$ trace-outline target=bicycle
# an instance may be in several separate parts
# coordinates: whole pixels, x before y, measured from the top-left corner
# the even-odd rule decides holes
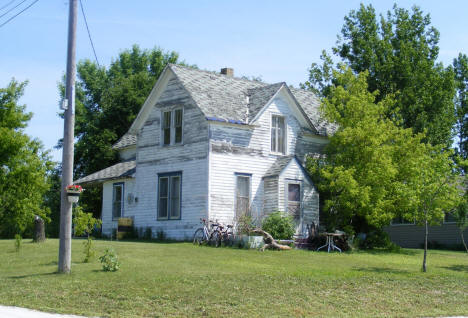
[[[219,229],[220,225],[216,222],[208,221],[205,219],[200,219],[203,226],[202,228],[198,228],[195,232],[193,238],[193,243],[200,245],[209,242],[213,242],[217,248],[219,247],[221,240],[220,232]]]

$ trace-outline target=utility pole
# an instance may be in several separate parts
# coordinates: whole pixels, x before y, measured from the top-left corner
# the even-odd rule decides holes
[[[76,54],[76,35],[77,13],[77,0],[69,0],[68,46],[67,52],[66,87],[65,96],[68,106],[64,113],[64,132],[63,143],[62,166],[61,201],[60,218],[60,236],[59,251],[58,272],[69,274],[71,269],[71,233],[72,211],[72,203],[68,202],[67,196],[65,188],[73,183],[74,142],[74,120],[75,98],[75,88],[76,66],[75,58]]]

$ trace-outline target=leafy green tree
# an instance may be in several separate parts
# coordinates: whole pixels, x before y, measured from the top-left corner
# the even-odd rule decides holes
[[[87,241],[84,242],[84,254],[85,256],[84,261],[85,263],[89,262],[94,255],[94,253],[91,234],[95,228],[95,227],[99,227],[102,223],[102,221],[98,219],[94,218],[92,213],[85,213],[80,206],[76,206],[75,209],[73,221],[74,225],[74,230],[75,234],[79,236],[83,235],[87,235]]]
[[[318,159],[309,159],[308,168],[321,191],[326,193],[324,207],[326,212],[335,219],[335,224],[348,232],[361,231],[360,224],[356,224],[356,220],[364,220],[366,224],[379,228],[390,223],[394,217],[399,216],[414,220],[426,228],[423,269],[426,269],[427,240],[428,224],[437,224],[443,219],[444,213],[452,210],[457,207],[462,197],[460,190],[459,181],[452,151],[443,151],[441,146],[434,146],[423,142],[424,134],[414,134],[411,129],[401,127],[388,117],[396,101],[389,95],[379,101],[375,100],[379,92],[368,92],[367,71],[356,76],[348,67],[333,72],[333,80],[336,85],[329,87],[329,96],[323,100],[322,111],[326,119],[338,125],[338,131],[330,138],[330,142],[325,149],[325,155]]]
[[[151,50],[144,50],[135,45],[131,49],[122,51],[114,61],[106,68],[88,60],[80,61],[77,66],[78,77],[76,91],[77,97],[75,135],[77,139],[75,146],[75,163],[74,172],[75,178],[82,177],[110,166],[118,162],[118,153],[112,149],[112,145],[127,132],[140,109],[163,70],[168,63],[178,63],[178,54],[174,52],[165,52],[157,47]],[[82,194],[81,203],[87,211],[92,211],[96,217],[101,209],[102,191],[101,187],[89,188]]]
[[[376,92],[376,101],[384,100],[386,96],[392,96],[395,100],[391,109],[387,109],[387,116],[399,116],[403,127],[412,128],[415,133],[425,132],[427,141],[433,144],[441,144],[447,147],[452,145],[452,128],[455,122],[453,99],[455,91],[454,75],[451,68],[444,68],[442,64],[437,62],[439,50],[439,33],[431,24],[430,16],[425,14],[416,6],[410,11],[394,6],[392,11],[388,11],[386,16],[377,17],[373,6],[361,4],[359,10],[352,10],[346,17],[336,46],[331,49],[334,55],[357,74],[364,71],[368,71],[367,83],[370,92]],[[323,65],[312,64],[308,81],[301,86],[326,96],[333,81],[332,71],[334,67],[332,57],[325,52],[321,56]]]
[[[457,152],[464,160],[468,159],[468,56],[464,54],[460,54],[453,62],[453,66],[455,74],[457,94],[456,95],[456,115],[457,119],[456,126],[456,134],[458,147]]]
[[[49,212],[43,201],[45,192],[50,188],[47,179],[47,172],[52,166],[48,153],[44,151],[42,145],[38,140],[32,139],[24,133],[24,129],[33,114],[25,112],[25,105],[19,105],[18,101],[23,94],[27,82],[19,83],[13,79],[6,88],[0,88],[0,237],[12,237],[16,234],[22,234],[27,227],[33,223],[35,214],[46,220]]]
[[[61,193],[61,165],[57,164],[48,174],[48,182],[50,187],[46,193],[44,199],[44,203],[50,211],[50,222],[46,226],[46,233],[47,237],[59,238],[60,220],[60,215]]]

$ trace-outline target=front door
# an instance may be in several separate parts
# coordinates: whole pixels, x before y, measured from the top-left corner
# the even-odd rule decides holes
[[[298,182],[289,182],[286,184],[287,200],[287,212],[292,216],[296,226],[296,235],[301,234],[301,223],[302,215],[301,210],[302,212],[301,205],[301,184]]]

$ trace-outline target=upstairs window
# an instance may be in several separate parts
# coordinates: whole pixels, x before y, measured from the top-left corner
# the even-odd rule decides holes
[[[273,152],[285,154],[286,135],[285,130],[285,121],[284,117],[275,115],[272,116],[271,131],[271,151]]]
[[[162,125],[161,123],[163,145],[179,144],[182,143],[183,125],[183,109],[177,109],[170,111],[164,111],[162,114]]]

